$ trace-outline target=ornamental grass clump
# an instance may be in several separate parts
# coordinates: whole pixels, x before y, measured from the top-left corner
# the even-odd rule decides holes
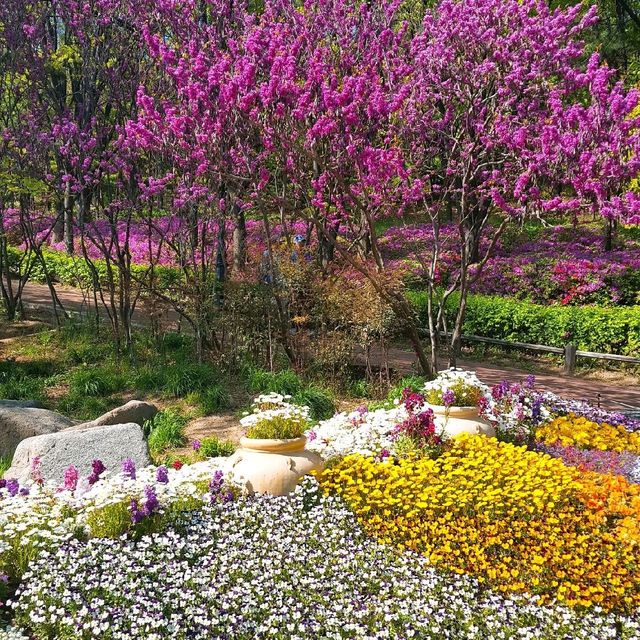
[[[392,464],[356,455],[348,456],[321,474],[321,484],[326,491],[341,496],[356,514],[366,531],[383,543],[420,552],[439,569],[476,576],[479,582],[502,592],[529,592],[544,602],[559,601],[581,609],[596,607],[633,614],[640,605],[640,574],[638,570],[640,487],[615,476],[582,472],[548,456],[485,437],[462,435],[454,440],[450,449],[436,460],[403,458]]]

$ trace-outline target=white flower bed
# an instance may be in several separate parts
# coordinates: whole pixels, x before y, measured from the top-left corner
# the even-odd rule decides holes
[[[430,566],[428,560],[412,553],[397,553],[365,536],[352,513],[337,499],[318,495],[316,482],[309,480],[293,496],[280,498],[265,497],[209,506],[180,533],[170,531],[136,540],[75,542],[41,557],[26,574],[14,605],[18,623],[31,625],[38,638],[59,638],[119,640],[183,640],[288,638],[292,640],[414,638],[424,640],[550,639],[579,640],[615,640],[617,622],[628,640],[640,639],[637,623],[627,619],[581,613],[561,606],[539,606],[534,596],[506,597],[485,591],[473,578],[439,573]]]
[[[340,413],[327,420],[319,422],[315,427],[306,433],[308,441],[307,448],[316,452],[327,460],[331,458],[356,453],[369,456],[374,456],[386,451],[393,452],[394,446],[393,432],[397,425],[407,418],[409,414],[404,406],[399,405],[391,409],[378,409],[370,412],[365,408],[347,413]]]

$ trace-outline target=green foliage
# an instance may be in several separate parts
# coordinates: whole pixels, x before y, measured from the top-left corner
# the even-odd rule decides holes
[[[247,432],[247,437],[254,439],[292,439],[301,437],[310,426],[309,423],[298,416],[287,416],[277,415],[267,419],[258,420],[255,425],[251,426]]]
[[[235,451],[235,445],[232,443],[222,441],[215,437],[209,437],[201,440],[200,445],[199,454],[202,458],[227,457],[232,455]]]
[[[165,367],[160,367],[156,365],[148,365],[140,368],[132,381],[132,383],[135,389],[142,392],[160,392],[167,384],[167,371]]]
[[[227,388],[221,384],[214,384],[199,392],[198,391],[196,399],[202,411],[203,415],[210,415],[220,411],[229,407],[230,399]]]
[[[42,401],[44,397],[44,389],[48,379],[54,371],[54,364],[48,360],[40,360],[20,362],[10,359],[0,362],[0,398],[16,400],[35,400]]]
[[[391,402],[401,398],[404,389],[408,388],[415,392],[419,392],[423,390],[426,378],[419,376],[407,376],[399,380],[389,391],[387,398]]]
[[[69,380],[69,391],[70,395],[99,397],[103,397],[123,390],[126,385],[124,377],[110,367],[99,367],[83,367],[72,373]]]
[[[90,537],[94,538],[110,538],[115,539],[128,532],[132,525],[130,506],[130,501],[121,501],[123,502],[110,503],[88,512],[87,515],[87,523]]]
[[[145,423],[145,429],[148,434],[148,443],[151,454],[155,457],[163,453],[168,449],[182,446],[186,443],[186,439],[184,431],[187,421],[182,415],[171,409],[167,409],[158,413],[152,420]]]
[[[273,392],[293,396],[303,391],[304,387],[304,383],[296,373],[291,369],[287,369],[277,372],[273,372],[257,367],[247,366],[243,373],[251,392],[256,393],[268,393]]]
[[[168,372],[166,382],[163,390],[168,394],[177,398],[183,397],[190,393],[203,391],[209,387],[214,386],[219,376],[215,369],[208,365],[203,363],[185,363],[179,362],[174,364]]]
[[[548,306],[494,296],[470,295],[462,333],[506,340],[560,347],[570,342],[574,344],[581,350],[635,356],[640,358],[640,307],[564,306],[552,305]],[[410,297],[418,312],[423,326],[427,327],[426,295],[420,292],[411,292]],[[457,298],[452,297],[446,311],[451,322],[457,304]]]
[[[11,457],[7,456],[0,456],[0,478],[2,477],[7,470],[11,467],[11,463],[12,463]]]
[[[77,392],[67,394],[60,399],[57,409],[62,414],[81,420],[92,420],[112,409],[123,404],[122,398],[118,397],[101,397],[87,396]]]
[[[309,386],[293,396],[292,401],[295,404],[308,406],[310,410],[310,415],[313,420],[324,420],[329,418],[336,412],[336,406],[331,396],[326,390],[313,386]]]

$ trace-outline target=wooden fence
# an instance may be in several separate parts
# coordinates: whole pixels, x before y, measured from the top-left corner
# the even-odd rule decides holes
[[[564,356],[564,365],[565,373],[570,374],[574,373],[576,365],[577,358],[596,359],[622,362],[636,365],[640,365],[640,358],[624,355],[599,353],[580,350],[573,344],[568,344],[563,347],[558,347],[509,341],[473,335],[464,335],[460,338],[466,342],[490,344],[500,346],[507,348],[513,348],[536,352],[557,354]]]

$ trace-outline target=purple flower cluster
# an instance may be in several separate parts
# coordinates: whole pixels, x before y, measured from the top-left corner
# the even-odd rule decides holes
[[[477,293],[517,297],[538,303],[585,304],[591,303],[636,305],[640,291],[640,243],[628,240],[625,246],[605,253],[601,250],[604,243],[602,233],[581,225],[577,229],[559,226],[545,231],[543,235],[532,241],[497,246],[493,256],[484,266],[483,277],[473,284],[472,290]],[[420,256],[422,265],[429,262],[423,252],[433,245],[433,230],[428,223],[402,227],[390,227],[381,238],[380,244],[386,256],[398,270],[407,271],[405,260]],[[444,225],[440,231],[442,244],[436,277],[444,285],[456,274],[460,258],[455,248],[456,226]],[[414,266],[409,275],[419,279],[423,274],[421,266]],[[481,253],[488,247],[488,240],[482,239]]]
[[[619,412],[612,412],[595,406],[584,401],[570,400],[562,398],[553,394],[548,393],[543,395],[543,401],[552,413],[559,415],[564,415],[573,414],[597,423],[605,423],[624,426],[628,431],[640,431],[640,420],[626,415]]]
[[[168,471],[166,467],[162,465],[156,469],[156,481],[161,484],[168,484],[169,480]]]
[[[559,444],[547,445],[540,443],[536,443],[533,448],[540,453],[547,453],[553,457],[561,459],[566,465],[575,467],[584,470],[613,475],[621,475],[631,482],[640,484],[640,456],[627,452],[604,451],[596,449],[590,450],[581,449],[574,446],[563,446]]]
[[[130,458],[128,458],[122,461],[122,471],[124,476],[135,481],[136,477],[136,469],[135,462]]]
[[[95,484],[100,478],[101,474],[105,472],[106,468],[101,460],[92,460],[92,472],[88,477],[88,481],[89,485]]]
[[[210,502],[211,504],[218,503],[225,503],[232,502],[234,498],[233,492],[224,486],[224,473],[218,469],[214,474],[212,479],[209,484]]]
[[[132,499],[130,508],[131,512],[131,519],[133,524],[137,524],[146,518],[158,512],[160,504],[156,494],[154,488],[150,486],[146,486],[144,490],[144,501],[140,504],[136,499]]]

